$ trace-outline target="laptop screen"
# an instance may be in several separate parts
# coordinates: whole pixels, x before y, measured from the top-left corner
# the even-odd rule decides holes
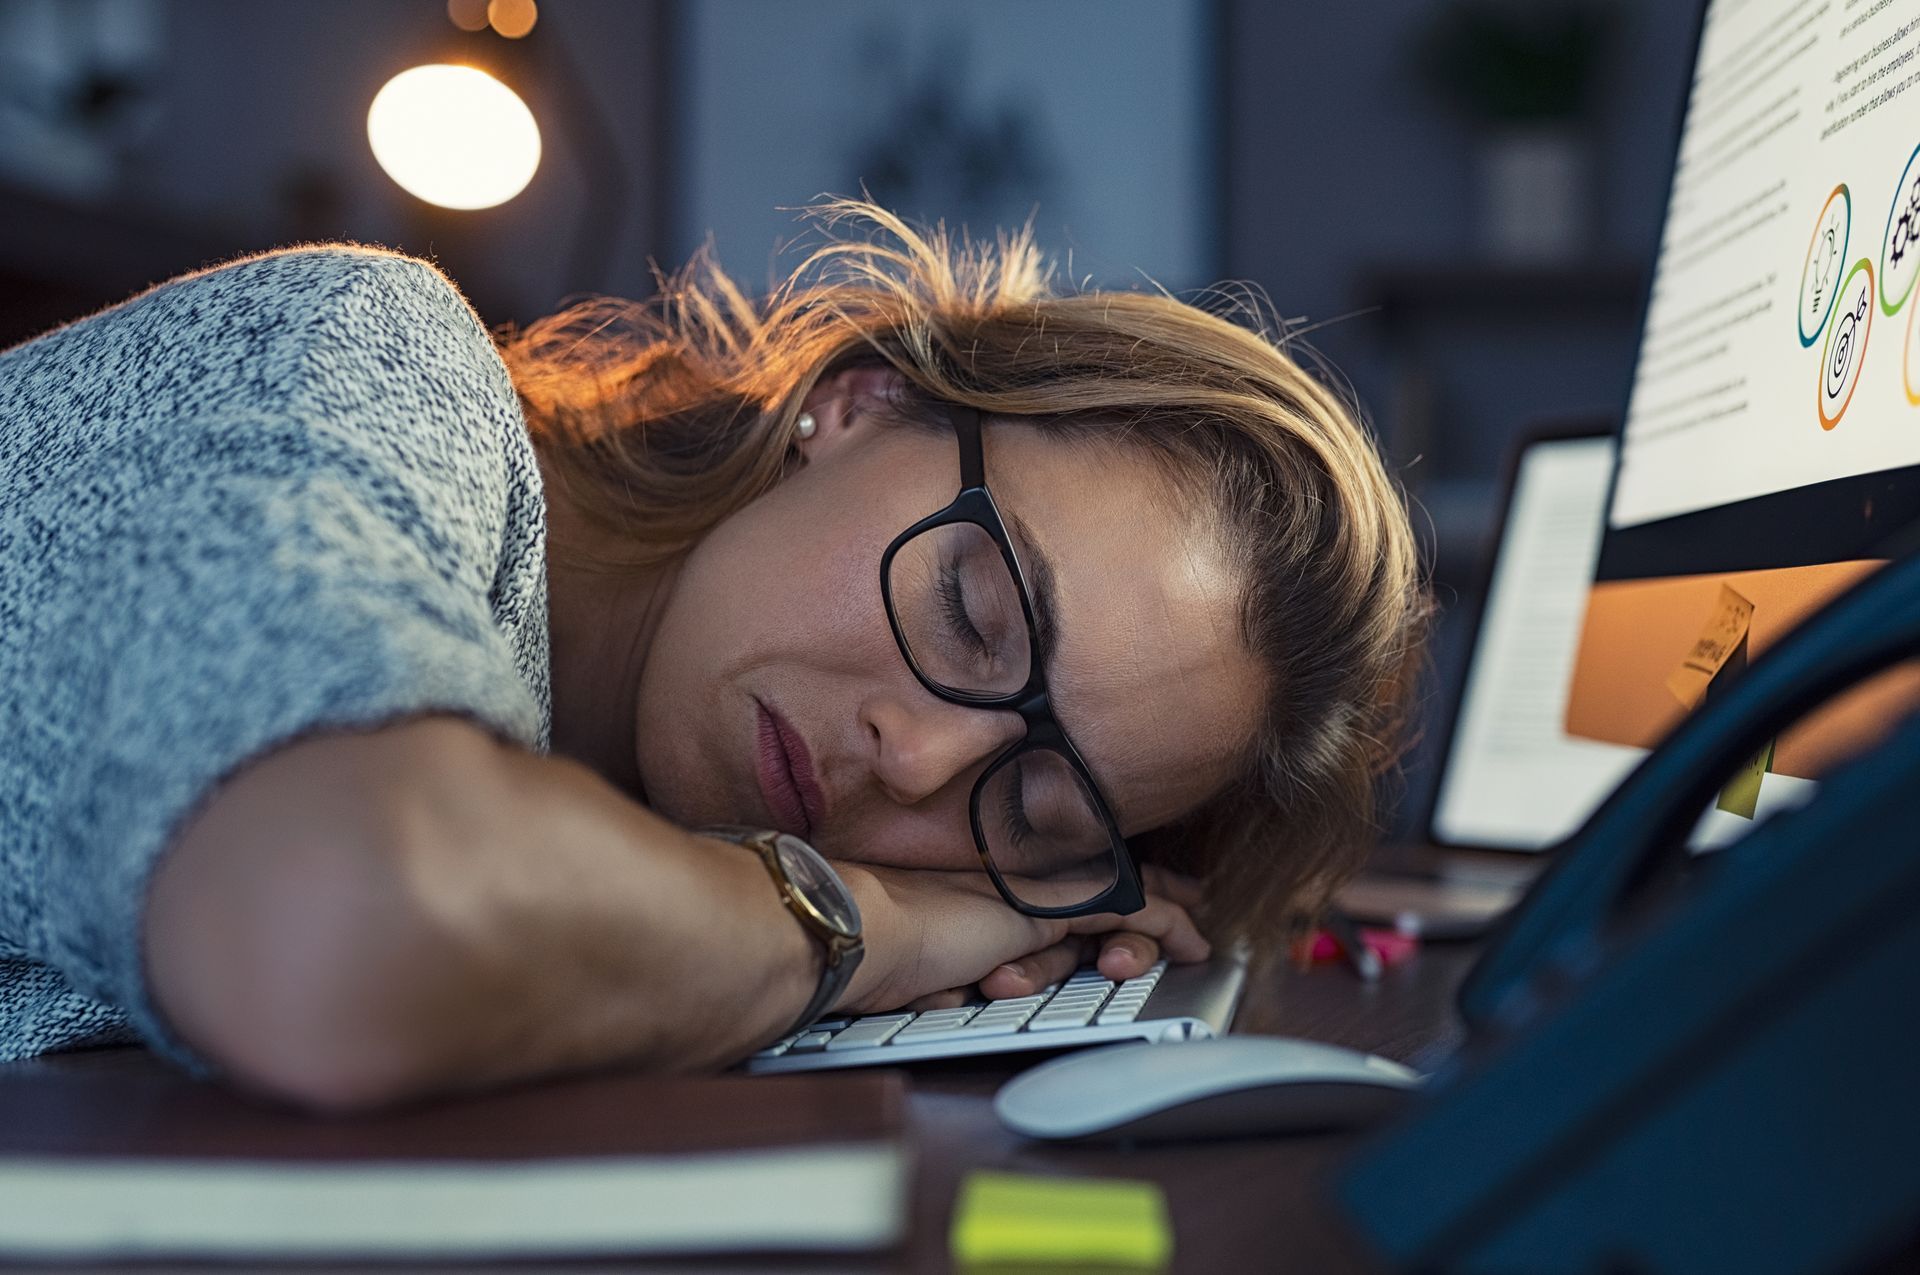
[[[1569,736],[1562,722],[1586,601],[1601,541],[1614,444],[1609,436],[1542,440],[1528,444],[1519,459],[1476,639],[1441,772],[1429,832],[1439,844],[1532,851],[1543,849],[1570,833],[1634,763],[1638,752]]]

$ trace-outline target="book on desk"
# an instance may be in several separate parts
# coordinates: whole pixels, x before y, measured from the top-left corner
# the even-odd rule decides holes
[[[611,1075],[569,1080],[356,1118],[322,1119],[256,1104],[211,1084],[195,1082],[135,1051],[111,1051],[0,1068],[0,1261],[186,1257],[230,1259],[416,1259],[615,1256],[650,1253],[854,1251],[888,1248],[905,1234],[908,1179],[903,1080],[895,1073],[754,1078]]]

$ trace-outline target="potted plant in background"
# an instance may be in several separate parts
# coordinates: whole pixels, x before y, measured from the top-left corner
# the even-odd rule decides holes
[[[1414,49],[1418,78],[1471,122],[1478,134],[1475,215],[1482,251],[1502,263],[1561,264],[1586,254],[1598,226],[1590,110],[1612,26],[1607,12],[1599,6],[1466,0],[1444,8],[1422,32]]]

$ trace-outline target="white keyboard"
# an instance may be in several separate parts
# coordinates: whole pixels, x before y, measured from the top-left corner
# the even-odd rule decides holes
[[[1192,994],[1162,1000],[1188,1008],[1190,1015],[1167,1018],[1154,998],[1169,973],[1163,960],[1142,975],[1117,984],[1090,967],[1035,995],[919,1012],[905,1011],[821,1020],[768,1046],[745,1061],[743,1070],[759,1072],[890,1064],[964,1055],[1062,1047],[1125,1039],[1186,1039],[1223,1032],[1237,996],[1241,969],[1237,964],[1213,971],[1197,966],[1180,967],[1177,980],[1191,987],[1197,977],[1231,981],[1222,1010],[1191,1017]],[[1201,999],[1210,1006],[1221,1002],[1216,996]]]

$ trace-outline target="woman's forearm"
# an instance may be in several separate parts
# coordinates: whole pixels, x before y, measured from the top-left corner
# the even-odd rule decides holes
[[[242,772],[190,823],[157,873],[147,912],[146,947],[154,998],[185,1039],[243,1082],[314,1106],[348,1108],[617,1062],[681,1069],[730,1061],[779,1032],[805,1004],[819,975],[818,947],[786,913],[762,863],[752,850],[692,836],[638,806],[578,764],[522,753],[459,721],[427,719],[366,734],[325,736],[289,747]]]

